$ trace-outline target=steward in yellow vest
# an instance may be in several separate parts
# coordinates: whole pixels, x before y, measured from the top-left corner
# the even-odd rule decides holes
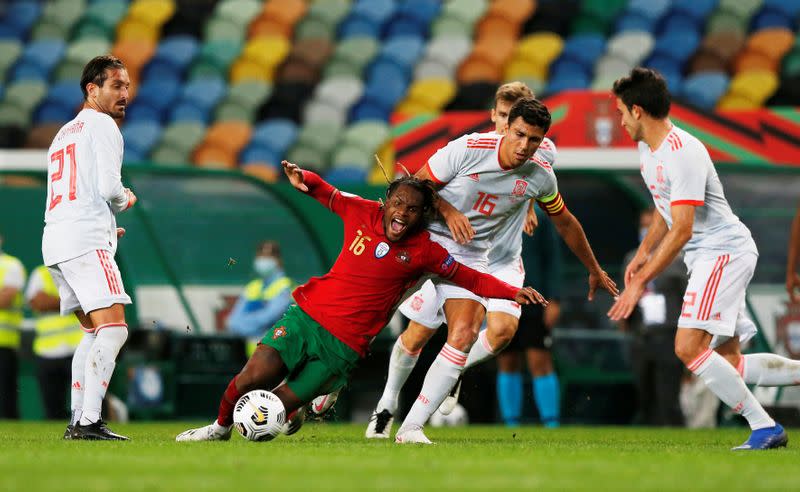
[[[277,243],[270,241],[265,241],[259,245],[253,267],[257,278],[248,283],[233,308],[227,320],[226,324],[228,331],[244,336],[248,338],[248,355],[252,355],[258,341],[263,335],[283,314],[286,309],[292,302],[291,292],[295,286],[294,282],[286,276],[282,269],[280,254]]]
[[[68,395],[70,386],[72,357],[83,336],[80,323],[74,314],[62,316],[60,312],[60,300],[57,286],[47,267],[42,265],[34,269],[31,274],[25,296],[26,300],[34,315],[35,329],[35,336],[33,344],[33,351],[37,359],[37,377],[45,410],[45,414],[48,419],[62,419],[68,416]]]
[[[19,417],[18,406],[18,351],[20,343],[20,331],[23,319],[23,296],[22,292],[25,282],[25,269],[20,260],[2,251],[2,239],[0,235],[0,419],[14,419]]]

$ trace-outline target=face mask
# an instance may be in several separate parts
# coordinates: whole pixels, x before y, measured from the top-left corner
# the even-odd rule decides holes
[[[647,234],[648,228],[640,228],[639,231],[639,242],[641,243]]]
[[[273,274],[278,267],[278,263],[276,259],[272,257],[257,257],[254,261],[253,267],[255,272],[261,277],[264,278],[268,277]]]

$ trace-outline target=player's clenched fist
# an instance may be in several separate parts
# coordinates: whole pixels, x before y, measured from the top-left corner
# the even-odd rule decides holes
[[[138,199],[131,189],[125,188],[125,192],[128,198],[128,204],[125,210],[129,209],[134,206]]]
[[[283,167],[284,171],[293,187],[303,192],[308,192],[308,187],[304,183],[303,173],[301,168],[295,164],[289,162],[284,159],[281,163]]]
[[[517,293],[514,300],[520,304],[539,304],[543,306],[547,306],[548,302],[540,293],[531,287],[522,287]]]

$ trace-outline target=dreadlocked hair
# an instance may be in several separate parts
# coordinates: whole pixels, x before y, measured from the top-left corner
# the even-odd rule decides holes
[[[389,185],[386,192],[386,200],[390,199],[391,197],[400,186],[407,186],[419,192],[423,198],[423,207],[421,219],[413,231],[427,228],[436,215],[437,211],[436,205],[439,197],[434,184],[431,180],[426,180],[420,179],[412,175],[408,175],[393,180]]]

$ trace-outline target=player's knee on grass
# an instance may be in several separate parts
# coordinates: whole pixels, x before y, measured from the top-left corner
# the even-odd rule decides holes
[[[411,320],[406,330],[400,335],[403,346],[410,352],[413,353],[419,352],[427,343],[434,334],[436,330],[433,330]]]
[[[237,390],[243,393],[249,391],[261,388],[270,390],[279,384],[285,377],[288,372],[279,352],[272,347],[265,345],[258,345],[255,351],[237,377],[236,382]]]

